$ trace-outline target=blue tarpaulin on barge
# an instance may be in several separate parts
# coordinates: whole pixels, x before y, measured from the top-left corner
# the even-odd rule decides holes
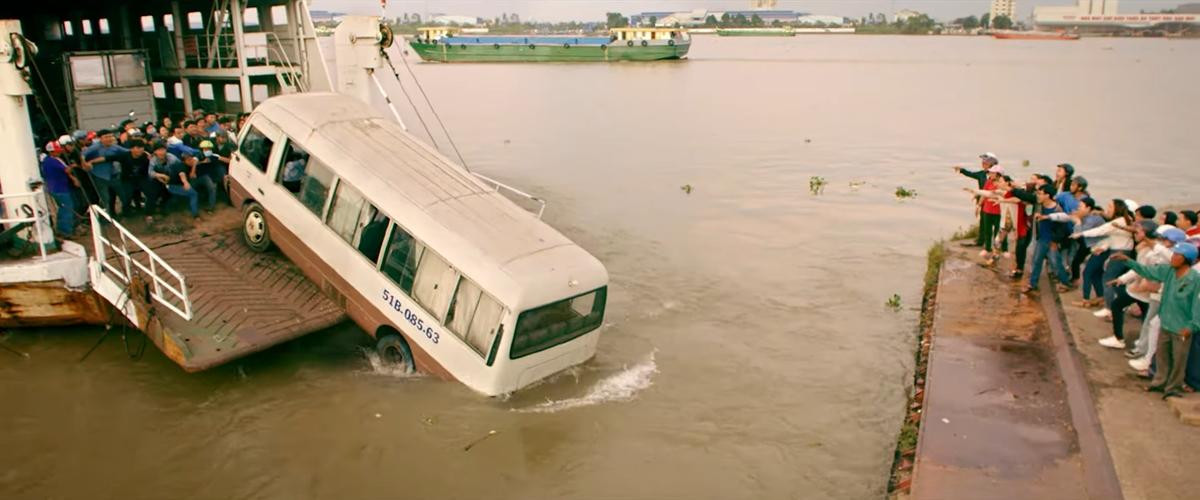
[[[440,40],[444,43],[455,45],[463,44],[474,45],[489,45],[498,44],[503,45],[512,44],[516,45],[539,44],[547,44],[560,45],[564,44],[577,45],[600,45],[610,43],[610,37],[582,37],[560,36],[485,36],[479,37],[456,36],[452,37],[445,37]]]

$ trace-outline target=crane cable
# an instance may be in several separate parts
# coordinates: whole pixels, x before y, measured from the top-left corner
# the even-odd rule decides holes
[[[70,129],[59,108],[56,101],[50,97],[50,90],[47,84],[43,73],[37,65],[35,52],[36,50],[31,42],[25,37],[18,33],[10,33],[10,40],[14,45],[19,42],[24,53],[24,55],[41,85],[44,95],[49,102],[59,123],[62,127],[63,133],[70,133]],[[40,98],[38,100],[35,92],[34,101],[38,107],[42,109],[42,113],[46,118],[48,125],[50,116],[47,112]],[[54,128],[53,123],[50,128]]]
[[[451,135],[427,95],[412,69],[405,58],[400,57],[408,73],[412,79],[445,136],[449,142],[452,148],[464,169],[470,172],[470,168],[464,158]],[[400,76],[386,50],[382,51],[384,58],[396,76],[398,83],[400,80]],[[418,118],[420,118],[420,114],[414,106],[414,111],[417,111]]]
[[[418,120],[435,147],[440,150],[440,147],[432,133],[404,85],[398,72],[392,63],[385,49],[381,48],[381,53],[383,57],[387,62],[393,73],[393,75],[406,99],[410,106],[414,111]],[[387,98],[386,94],[384,97]]]

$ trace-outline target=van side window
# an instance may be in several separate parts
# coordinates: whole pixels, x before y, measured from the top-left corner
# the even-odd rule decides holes
[[[377,262],[385,233],[390,220],[383,215],[354,188],[344,181],[339,181],[329,210],[327,225],[345,241],[351,245],[373,263]]]
[[[488,353],[493,340],[499,329],[499,322],[504,309],[501,305],[483,292],[475,283],[466,277],[461,277],[444,322],[452,332],[465,341],[482,356]]]
[[[273,145],[273,141],[264,135],[255,126],[250,126],[240,145],[239,151],[243,157],[264,173],[267,169],[269,159]]]
[[[278,182],[301,201],[304,206],[319,217],[323,216],[325,205],[333,179],[333,175],[329,168],[301,147],[288,140],[282,159],[282,166],[279,170]]]
[[[421,257],[414,282],[412,295],[415,300],[424,307],[439,321],[443,320],[449,302],[453,295],[456,282],[458,277],[456,272],[448,263],[435,253],[426,249]]]
[[[424,250],[423,245],[419,244],[414,238],[398,225],[394,224],[384,257],[382,269],[384,273],[406,293],[411,295],[415,278],[418,263]]]

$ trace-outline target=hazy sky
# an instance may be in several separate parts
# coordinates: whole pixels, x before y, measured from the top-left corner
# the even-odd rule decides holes
[[[695,9],[723,10],[748,8],[751,0],[388,0],[388,15],[392,16],[407,12],[448,14],[485,17],[495,17],[505,12],[515,12],[525,19],[548,21],[579,20],[603,20],[605,12],[616,11],[628,14],[646,11],[683,11]],[[892,13],[901,9],[911,9],[927,13],[938,19],[947,20],[972,14],[978,15],[988,10],[991,0],[779,0],[776,8],[857,18],[872,12]],[[310,5],[314,9],[354,13],[379,13],[379,0],[311,0]],[[1136,12],[1142,9],[1157,10],[1196,0],[1120,0],[1121,12]],[[1033,5],[1073,5],[1076,0],[1017,0],[1018,17],[1024,18],[1031,14]]]

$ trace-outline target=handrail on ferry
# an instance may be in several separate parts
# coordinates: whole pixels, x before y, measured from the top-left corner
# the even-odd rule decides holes
[[[4,201],[20,198],[29,198],[31,203],[26,206],[31,206],[34,213],[31,217],[9,218],[4,217],[4,211],[0,211],[0,225],[10,227],[23,223],[33,223],[34,230],[38,243],[41,259],[46,259],[47,253],[42,231],[43,221],[48,228],[50,224],[49,210],[41,209],[47,206],[44,191],[36,190],[22,193],[0,193],[0,205],[5,205]]]
[[[103,208],[93,204],[89,209],[91,219],[93,243],[97,263],[127,286],[131,285],[134,274],[133,266],[150,277],[152,283],[151,296],[156,301],[185,319],[190,321],[192,317],[192,306],[184,276],[176,270],[149,248],[139,239],[116,221]],[[121,241],[120,247],[103,235],[101,220],[107,221],[108,225],[116,229]],[[133,258],[131,252],[126,249],[131,241],[136,247],[135,252],[139,250],[148,256],[149,267]],[[105,251],[106,247],[111,249],[120,259],[123,269],[117,267],[109,263]],[[171,302],[164,293],[164,289],[176,298],[182,305],[182,309]],[[174,286],[159,274],[159,270],[169,274],[178,284]]]
[[[517,195],[533,201],[540,205],[537,215],[538,219],[541,219],[546,207],[546,202],[542,199],[525,192],[521,190],[498,181],[478,173],[472,172],[473,175],[487,183],[492,184],[496,190],[505,189]]]

